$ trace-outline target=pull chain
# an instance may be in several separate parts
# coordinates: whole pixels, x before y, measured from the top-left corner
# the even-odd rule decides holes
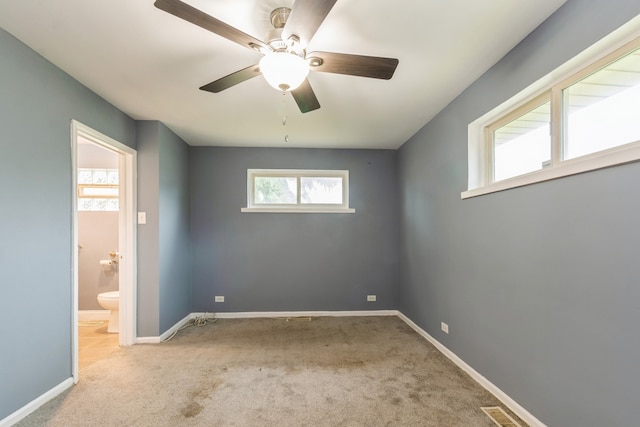
[[[284,140],[285,142],[289,142],[289,136],[286,131],[287,116],[286,115],[285,101],[286,92],[283,92],[283,107],[282,109],[283,113],[282,120],[282,124],[284,128],[285,133]]]

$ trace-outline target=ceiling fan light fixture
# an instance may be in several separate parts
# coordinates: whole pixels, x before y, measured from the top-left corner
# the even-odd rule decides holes
[[[290,91],[296,89],[306,78],[309,72],[309,67],[306,61],[301,57],[285,51],[268,53],[260,60],[259,67],[266,81],[274,88],[281,91]]]

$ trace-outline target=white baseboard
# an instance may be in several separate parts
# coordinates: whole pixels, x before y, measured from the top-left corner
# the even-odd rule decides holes
[[[497,398],[531,427],[548,427],[514,400],[465,362],[454,353],[430,335],[402,313],[398,311],[398,317],[406,323],[420,335],[432,344],[444,355],[448,358],[460,368],[468,374],[477,382]]]
[[[158,344],[167,339],[179,329],[197,317],[202,317],[224,319],[245,319],[268,318],[291,317],[328,317],[365,316],[398,316],[398,310],[363,310],[361,311],[249,311],[225,313],[191,313],[170,328],[164,333],[158,337],[140,337],[136,338],[136,344]]]
[[[110,310],[78,310],[78,321],[104,321],[109,320],[110,314]]]
[[[41,406],[57,396],[69,388],[74,385],[73,378],[69,378],[58,385],[38,397],[21,408],[0,421],[0,427],[8,427],[13,425],[22,420]]]
[[[204,312],[191,313],[161,335],[156,337],[136,337],[136,344],[156,344],[160,343],[168,338],[179,329],[192,320],[199,317],[230,319],[253,318],[275,318],[298,317],[336,317],[359,316],[398,316],[399,312],[396,310],[368,310],[366,311],[299,311],[277,312],[239,312],[217,313],[202,313]]]
[[[174,333],[183,326],[196,317],[196,313],[191,313],[177,323],[165,332],[159,336],[155,337],[136,337],[136,344],[156,344],[160,343],[171,336]]]
[[[294,311],[272,312],[231,312],[215,313],[214,316],[221,319],[257,318],[277,318],[310,317],[355,317],[378,316],[398,316],[399,312],[396,310],[364,310],[362,311]],[[198,313],[198,315],[203,315],[206,313]]]
[[[159,344],[161,341],[159,336],[157,337],[137,337],[136,340],[135,344]]]

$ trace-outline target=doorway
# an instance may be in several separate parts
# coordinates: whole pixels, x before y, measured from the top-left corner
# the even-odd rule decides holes
[[[73,249],[73,335],[72,367],[74,382],[78,382],[79,364],[79,312],[80,304],[91,309],[97,307],[94,294],[101,290],[110,291],[115,287],[119,292],[118,301],[119,311],[118,320],[120,333],[112,334],[111,340],[123,346],[134,344],[136,337],[136,194],[136,151],[74,120],[71,124],[73,194]],[[80,261],[81,250],[89,251],[78,238],[82,235],[84,240],[96,233],[103,232],[105,227],[110,227],[117,236],[104,236],[97,238],[107,245],[99,250],[99,255],[93,254],[91,278],[89,286],[80,288],[80,277],[86,277],[86,269]],[[93,209],[105,211],[93,218],[101,218],[97,229],[87,231],[86,214]],[[97,316],[95,320],[100,319],[102,310],[87,310],[82,313]],[[93,173],[100,182],[97,186],[90,183]],[[90,198],[97,192],[106,197]],[[94,158],[87,163],[86,156]],[[81,156],[84,163],[79,163]]]

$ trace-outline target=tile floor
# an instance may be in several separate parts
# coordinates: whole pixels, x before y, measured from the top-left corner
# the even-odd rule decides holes
[[[119,350],[118,339],[120,334],[107,332],[107,322],[94,321],[90,322],[79,322],[78,332],[79,340],[79,372],[96,362],[104,358],[113,352]]]

